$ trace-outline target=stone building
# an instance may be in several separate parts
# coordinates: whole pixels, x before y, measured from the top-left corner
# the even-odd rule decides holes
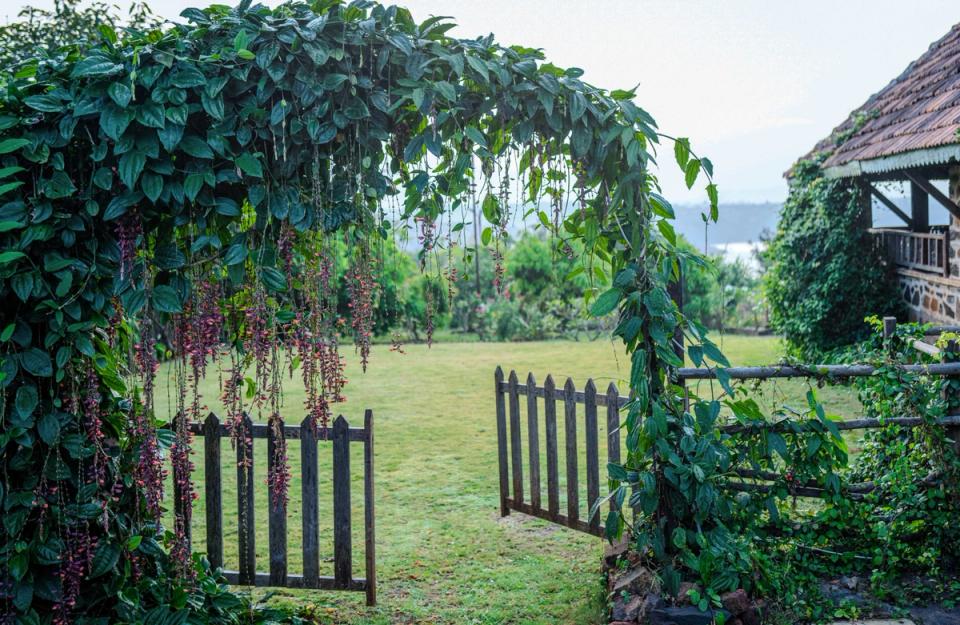
[[[960,27],[959,23],[901,74],[852,113],[834,132],[815,147],[813,152],[831,151],[823,166],[827,177],[855,178],[863,185],[865,202],[872,208],[866,214],[875,240],[896,267],[897,279],[913,320],[955,323],[960,319],[960,150]],[[892,214],[898,222],[893,226],[879,224],[878,216]],[[903,191],[903,197],[893,196],[891,190]]]

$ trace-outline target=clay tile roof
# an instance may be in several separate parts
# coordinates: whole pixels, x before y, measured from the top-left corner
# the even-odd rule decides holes
[[[960,127],[960,24],[956,24],[943,38],[931,45],[927,52],[908,66],[904,72],[852,113],[845,122],[836,128],[831,135],[818,143],[808,157],[822,151],[835,150],[823,164],[825,168],[842,166],[857,161],[864,161],[943,146],[960,144],[957,132]],[[837,138],[850,134],[847,138],[836,146]]]

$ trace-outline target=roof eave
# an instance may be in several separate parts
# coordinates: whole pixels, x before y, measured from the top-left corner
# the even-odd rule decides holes
[[[872,159],[852,161],[842,164],[824,168],[823,173],[826,178],[845,178],[887,173],[935,165],[942,165],[960,162],[960,143],[910,151]]]

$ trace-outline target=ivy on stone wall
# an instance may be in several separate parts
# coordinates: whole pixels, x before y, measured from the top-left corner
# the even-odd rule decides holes
[[[897,315],[903,308],[892,266],[875,244],[866,220],[863,190],[854,179],[825,179],[817,162],[800,162],[792,171],[789,196],[783,207],[775,236],[766,252],[771,267],[765,279],[765,290],[771,310],[771,324],[801,355],[810,360],[818,360],[827,352],[869,336],[870,330],[864,319],[867,315]]]

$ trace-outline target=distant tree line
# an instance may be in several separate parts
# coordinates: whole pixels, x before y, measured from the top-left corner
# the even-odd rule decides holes
[[[104,31],[114,31],[125,26],[143,31],[158,27],[161,22],[145,2],[137,1],[130,4],[126,15],[120,14],[117,6],[98,1],[82,6],[80,0],[54,0],[54,6],[50,10],[27,6],[18,13],[15,20],[0,26],[0,66],[8,69],[15,68],[24,60],[44,56],[66,47],[82,47],[95,39]]]

